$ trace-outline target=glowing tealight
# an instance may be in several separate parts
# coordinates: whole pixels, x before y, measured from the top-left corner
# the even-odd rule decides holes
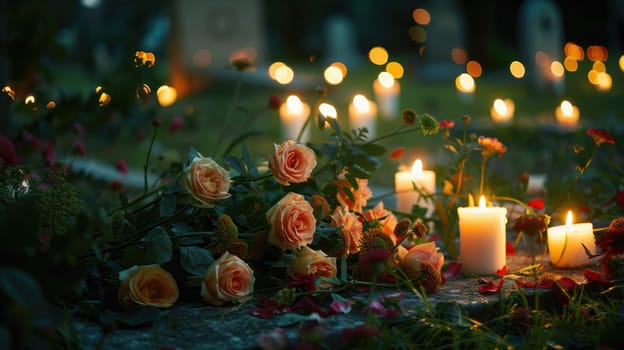
[[[565,225],[555,226],[548,228],[548,247],[551,262],[554,266],[567,268],[588,265],[591,261],[585,251],[585,247],[591,252],[595,252],[595,240],[592,223],[583,223],[573,224],[573,219],[572,212],[569,210],[566,216]]]
[[[368,138],[376,136],[376,120],[377,108],[376,104],[368,99],[363,95],[357,93],[348,107],[349,117],[349,124],[352,129],[359,129],[366,128],[368,132]]]

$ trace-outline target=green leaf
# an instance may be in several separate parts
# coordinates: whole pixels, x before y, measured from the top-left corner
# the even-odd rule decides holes
[[[206,249],[200,247],[192,246],[187,247],[180,247],[180,256],[181,254],[180,262],[181,266],[188,272],[194,275],[199,276],[203,276],[208,268],[214,261],[214,259],[211,252]]]
[[[233,169],[233,170],[242,175],[246,175],[247,173],[244,163],[238,158],[234,156],[228,155],[227,154],[224,158],[225,163]]]
[[[160,215],[163,217],[169,217],[173,215],[176,205],[176,198],[175,194],[170,193],[166,193],[161,197],[160,204]]]
[[[149,263],[162,264],[171,260],[172,254],[172,243],[165,229],[159,226],[153,229],[144,239],[146,256]]]
[[[0,291],[11,299],[20,304],[28,306],[39,306],[43,301],[43,297],[38,282],[29,274],[19,269],[12,267],[0,267]]]
[[[107,310],[102,313],[100,317],[100,322],[103,324],[109,324],[113,322],[118,322],[128,326],[137,326],[147,324],[157,320],[160,318],[161,312],[159,308],[150,306],[141,306],[140,308],[124,312],[115,312]]]
[[[360,146],[368,155],[373,156],[379,156],[383,155],[386,151],[385,147],[384,147],[380,145],[369,143]]]
[[[451,144],[445,144],[444,147],[449,150],[449,151],[453,153],[458,154],[458,152],[455,146]]]

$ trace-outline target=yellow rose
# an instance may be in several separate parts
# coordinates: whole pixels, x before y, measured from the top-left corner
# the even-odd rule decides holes
[[[303,144],[299,144],[292,140],[287,140],[280,145],[274,144],[274,153],[269,159],[269,166],[276,181],[283,185],[290,185],[290,183],[301,183],[307,181],[317,163],[316,156],[313,150]]]
[[[327,256],[322,250],[314,250],[306,246],[301,249],[297,252],[297,258],[290,267],[290,273],[295,276],[303,276],[312,275],[316,277],[332,278],[336,276],[337,272],[336,262],[336,258]]]
[[[119,279],[121,282],[118,295],[120,304],[125,308],[129,308],[135,304],[162,307],[169,307],[173,306],[179,297],[179,293],[176,282],[170,273],[166,271],[158,265],[145,265],[143,266],[134,266],[119,273]]]
[[[223,168],[210,157],[196,157],[184,170],[184,176],[182,180],[182,188],[192,196],[193,202],[196,206],[203,207],[212,207],[212,203],[218,200],[229,198],[231,196],[229,192],[230,184],[230,177],[227,171]]]
[[[253,270],[241,259],[235,255],[225,252],[222,256],[213,263],[207,270],[203,278],[201,289],[201,295],[205,302],[215,305],[222,305],[226,303],[235,302],[243,303],[252,297],[255,280]]]
[[[266,216],[267,220],[271,226],[271,230],[267,241],[283,249],[288,249],[293,250],[311,243],[316,229],[316,221],[311,204],[301,195],[291,192],[286,195],[271,208],[267,211]]]

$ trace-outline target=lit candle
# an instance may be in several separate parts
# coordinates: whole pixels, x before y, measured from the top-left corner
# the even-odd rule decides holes
[[[373,84],[373,88],[376,100],[379,107],[379,112],[382,117],[393,119],[398,117],[400,105],[399,101],[400,85],[389,72],[381,72]]]
[[[424,194],[431,194],[435,193],[436,177],[435,172],[431,170],[423,170],[423,165],[421,160],[417,159],[410,170],[403,169],[395,173],[395,188],[397,204],[397,210],[407,213],[411,213],[414,204],[416,204],[421,207],[427,208],[427,216],[431,215],[434,209],[433,201],[421,196],[420,192],[414,190],[414,184],[418,190]]]
[[[281,123],[282,137],[287,140],[296,140],[310,113],[310,106],[301,101],[299,97],[295,95],[292,95],[287,98],[286,103],[283,103],[280,107],[279,112]],[[310,128],[306,128],[300,140],[301,143],[305,143],[309,138],[309,132]]]
[[[569,211],[566,218],[566,224],[564,225],[550,227],[548,230],[548,247],[552,264],[557,267],[577,267],[589,264],[591,262],[584,249],[583,244],[591,253],[595,252],[595,240],[592,223],[583,223],[573,224],[572,212]]]
[[[573,105],[572,103],[567,100],[563,100],[560,105],[556,108],[555,112],[555,116],[558,123],[562,126],[569,128],[575,128],[579,120],[580,114],[578,107]]]
[[[466,73],[462,73],[456,77],[455,82],[456,87],[459,93],[461,99],[465,102],[470,102],[473,98],[473,94],[476,89],[476,85],[473,77]]]
[[[375,137],[376,133],[376,122],[377,106],[373,101],[369,101],[365,96],[359,94],[354,96],[352,103],[349,104],[348,108],[349,118],[349,122],[352,129],[367,127],[368,135],[369,139]]]
[[[462,207],[458,208],[459,223],[460,258],[464,272],[480,275],[485,275],[494,274],[506,265],[506,216],[507,210],[503,207],[486,207],[485,199],[482,195],[480,198],[479,207]]]
[[[498,124],[507,124],[511,122],[513,118],[515,107],[514,102],[510,99],[501,99],[499,98],[494,101],[492,106],[490,110],[490,114],[493,121]]]

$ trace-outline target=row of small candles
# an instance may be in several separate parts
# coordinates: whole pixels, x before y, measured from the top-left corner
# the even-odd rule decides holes
[[[460,253],[463,271],[467,273],[482,275],[495,274],[506,265],[506,241],[507,211],[506,207],[487,206],[485,196],[480,196],[479,206],[458,208]],[[590,259],[587,255],[585,247],[591,252],[595,252],[595,244],[592,223],[580,223],[574,224],[571,210],[567,216],[565,225],[555,226],[548,228],[547,241],[550,259],[553,266],[560,268],[572,268],[586,265],[590,263]],[[396,206],[398,211],[411,213],[414,204],[427,209],[426,216],[430,217],[433,213],[434,209],[433,201],[427,195],[435,194],[436,182],[436,173],[431,170],[424,170],[421,159],[417,159],[411,169],[401,168],[395,173]]]
[[[567,128],[573,128],[577,126],[580,116],[580,112],[577,106],[573,105],[569,100],[563,100],[555,109],[555,118],[558,124]],[[493,121],[498,124],[507,124],[511,122],[513,118],[515,110],[515,106],[514,101],[508,98],[506,99],[497,98],[494,101],[490,110],[490,115]]]
[[[362,94],[356,94],[348,106],[349,122],[350,127],[354,129],[367,127],[369,139],[375,137],[376,133],[376,120],[378,114],[387,119],[398,118],[399,114],[399,101],[400,87],[399,82],[395,80],[391,74],[387,72],[381,72],[373,84],[373,89],[375,97],[375,101],[369,99]],[[279,112],[281,123],[283,137],[289,139],[295,139],[310,115],[310,106],[295,95],[290,95],[280,107]],[[309,138],[309,129],[307,127],[299,141],[306,142]],[[318,111],[326,117],[337,117],[334,115],[327,115],[320,110]]]

